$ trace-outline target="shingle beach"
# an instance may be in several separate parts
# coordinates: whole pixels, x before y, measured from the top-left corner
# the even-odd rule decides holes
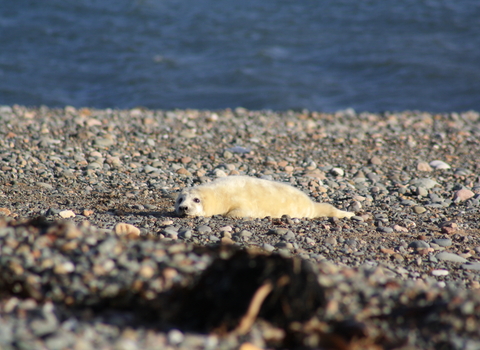
[[[480,349],[480,113],[474,112],[435,114],[411,111],[376,114],[346,110],[331,114],[307,111],[296,112],[251,111],[241,108],[219,111],[134,109],[130,110],[0,106],[0,349],[110,349],[115,350],[186,349]],[[351,219],[311,219],[294,218],[235,219],[218,216],[185,218],[174,215],[174,199],[180,189],[224,176],[245,175],[286,182],[306,192],[311,198],[357,214]]]

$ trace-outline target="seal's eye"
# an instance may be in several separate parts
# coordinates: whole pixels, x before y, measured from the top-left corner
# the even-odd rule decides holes
[[[194,197],[193,202],[198,203],[200,203],[200,199],[199,198],[195,198]]]

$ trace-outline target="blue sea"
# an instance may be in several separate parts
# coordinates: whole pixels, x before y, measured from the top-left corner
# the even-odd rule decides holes
[[[305,0],[297,1],[275,0],[193,0],[0,0],[0,104],[59,107],[131,108],[139,106],[164,109],[181,108],[216,109],[242,107],[250,109],[305,109],[329,112],[350,108],[372,112],[415,110],[438,112],[480,110],[480,0]]]

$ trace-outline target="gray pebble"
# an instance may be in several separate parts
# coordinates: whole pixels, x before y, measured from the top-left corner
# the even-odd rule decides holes
[[[247,239],[251,237],[252,236],[252,232],[251,232],[247,230],[243,230],[237,235],[243,239]]]
[[[422,178],[418,179],[415,179],[411,181],[410,180],[410,184],[418,187],[422,187],[428,190],[434,187],[439,184],[434,180],[429,178]]]
[[[95,161],[96,162],[91,162],[87,167],[87,169],[101,169],[103,168],[103,164],[101,164]]]
[[[94,140],[94,144],[95,146],[104,147],[109,147],[114,145],[115,143],[115,141],[113,139],[109,138],[98,138]]]
[[[295,235],[291,230],[288,230],[287,232],[282,238],[286,240],[294,240],[296,236]]]
[[[192,236],[192,230],[188,229],[184,229],[180,231],[179,230],[178,236],[183,239],[190,239]]]
[[[170,234],[178,234],[179,232],[177,228],[173,226],[168,226],[163,229],[162,233],[167,235]],[[181,231],[180,232],[181,234]]]
[[[236,146],[234,147],[229,148],[225,151],[228,151],[232,153],[244,154],[249,153],[252,151],[248,148],[243,147],[239,146]]]
[[[267,243],[263,243],[262,246],[263,249],[268,252],[273,252],[275,249],[275,247]]]
[[[294,247],[292,243],[286,242],[280,242],[276,244],[275,243],[275,247],[279,249],[286,249],[290,250],[294,249]]]
[[[144,168],[144,172],[148,174],[151,173],[155,172],[159,172],[159,169],[156,168],[148,165],[147,164]]]
[[[212,230],[209,226],[205,225],[200,225],[199,227],[198,225],[196,229],[198,233],[203,234],[209,233],[213,231]]]
[[[428,243],[422,240],[415,240],[408,244],[408,247],[411,248],[428,248],[431,246]]]
[[[334,237],[328,237],[325,239],[325,243],[330,244],[333,246],[337,245],[338,243],[337,244],[337,239]],[[343,243],[343,239],[341,239],[341,237],[340,236],[339,241],[342,240]]]
[[[452,241],[449,239],[433,239],[432,242],[442,247],[448,247],[452,245]]]
[[[355,212],[357,212],[361,210],[362,208],[362,206],[360,202],[356,201],[355,201],[348,207],[348,211]]]
[[[437,259],[443,261],[447,261],[463,263],[468,262],[468,260],[456,254],[447,252],[440,252],[442,253],[438,253],[436,256]]]
[[[429,196],[430,200],[434,203],[441,203],[445,200],[442,197],[434,193],[430,193]]]
[[[381,180],[380,176],[377,174],[372,172],[368,174],[367,173],[367,178],[374,184],[375,184]]]
[[[462,269],[469,270],[480,271],[480,262],[471,262],[473,263],[462,264],[461,267]]]
[[[416,191],[417,195],[424,197],[428,195],[428,190],[423,187],[420,186],[419,188],[418,186]]]
[[[268,234],[285,235],[289,230],[285,228],[277,228],[269,230]]]
[[[471,173],[470,170],[463,168],[457,168],[454,173],[455,175],[460,176],[465,176],[470,174]]]
[[[353,247],[357,247],[358,243],[359,242],[355,239],[346,239],[345,242],[346,245]]]
[[[42,215],[47,216],[51,216],[59,214],[62,210],[54,208],[49,208],[43,213],[42,214]]]

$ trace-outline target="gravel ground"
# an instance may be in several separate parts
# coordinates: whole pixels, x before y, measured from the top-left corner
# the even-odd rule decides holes
[[[437,114],[410,112],[374,114],[346,110],[335,113],[251,111],[243,109],[212,111],[182,110],[169,111],[133,110],[54,109],[0,106],[0,215],[0,349],[255,349],[259,348],[380,349],[480,349],[480,115],[476,112]],[[281,219],[181,218],[173,214],[173,201],[179,189],[237,173],[291,183],[316,199],[356,213],[354,218],[309,220],[285,217]],[[259,317],[241,318],[260,300]],[[262,291],[273,290],[262,304]],[[243,319],[250,327],[240,327]]]

